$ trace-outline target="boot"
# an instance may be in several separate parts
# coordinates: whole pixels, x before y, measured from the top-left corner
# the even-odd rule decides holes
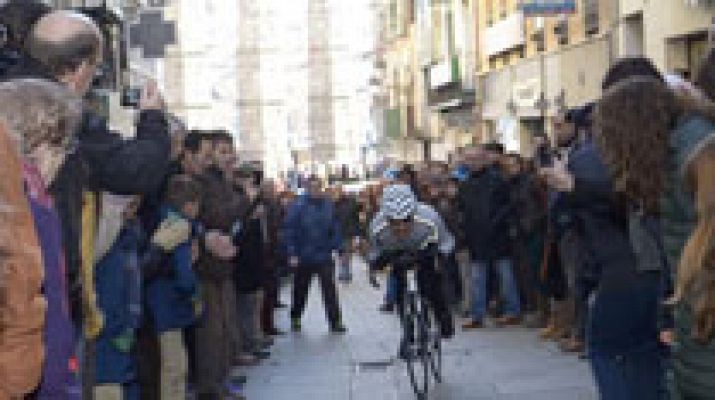
[[[544,339],[552,341],[560,339],[570,334],[570,327],[568,323],[569,319],[569,310],[568,301],[554,301],[553,309],[554,321],[554,327],[550,335],[549,335]]]
[[[547,340],[551,340],[556,331],[556,329],[555,318],[553,314],[548,317],[548,321],[546,327],[540,330],[538,335],[540,339],[545,341]]]

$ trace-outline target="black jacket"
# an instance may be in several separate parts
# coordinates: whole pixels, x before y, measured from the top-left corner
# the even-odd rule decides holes
[[[106,120],[87,110],[83,115],[81,125],[77,134],[78,144],[77,151],[68,157],[50,189],[54,197],[56,207],[61,219],[64,248],[66,254],[68,279],[73,316],[77,322],[81,311],[79,271],[81,263],[80,237],[83,190],[106,191],[118,194],[151,194],[159,190],[170,162],[170,142],[166,118],[161,111],[145,111],[140,114],[136,138],[129,140],[123,138],[117,133],[109,130]],[[31,78],[54,80],[45,68],[38,62],[29,58],[23,58],[20,62],[9,70],[0,80]]]
[[[508,257],[511,251],[509,233],[514,211],[510,199],[510,188],[497,167],[489,167],[482,171],[472,173],[460,188],[458,198],[458,206],[460,213],[460,221],[466,245],[473,260],[488,261]]]
[[[349,240],[359,235],[359,206],[354,197],[345,195],[335,203],[335,208],[336,216],[341,224],[343,236]]]
[[[623,354],[657,347],[659,300],[661,289],[661,278],[659,273],[637,271],[635,257],[629,237],[624,209],[612,188],[612,182],[608,169],[602,160],[595,144],[589,142],[571,156],[568,167],[575,179],[575,189],[565,197],[574,212],[576,223],[583,238],[584,248],[596,285],[594,299],[591,306],[589,322],[589,347],[597,351],[612,354]]]
[[[237,292],[245,294],[253,293],[261,289],[264,279],[265,270],[264,265],[264,250],[263,233],[260,219],[256,218],[250,218],[242,230],[238,242],[239,248],[239,252],[237,256],[235,274],[234,276]]]

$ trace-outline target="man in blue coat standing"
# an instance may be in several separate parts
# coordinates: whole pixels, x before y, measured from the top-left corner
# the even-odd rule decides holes
[[[339,220],[336,216],[333,202],[325,195],[320,178],[313,176],[307,182],[307,193],[296,201],[289,210],[285,222],[285,233],[290,266],[294,272],[293,303],[291,313],[293,331],[301,331],[301,320],[313,276],[317,275],[320,281],[327,318],[332,333],[343,333],[347,330],[342,324],[334,273],[334,253],[341,249],[343,242]]]

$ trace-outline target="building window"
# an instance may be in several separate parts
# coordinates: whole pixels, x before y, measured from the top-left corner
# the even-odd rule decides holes
[[[545,51],[546,44],[544,27],[545,25],[544,17],[537,17],[533,19],[533,32],[531,35],[531,39],[534,43],[537,51],[541,52]]]
[[[495,0],[487,0],[485,1],[485,5],[486,23],[489,28],[493,25],[494,21],[494,12],[493,1]]]
[[[584,18],[585,30],[586,35],[596,35],[599,31],[599,19],[600,15],[599,10],[599,0],[584,0],[583,5]]]
[[[561,16],[554,27],[554,32],[560,45],[565,45],[569,43],[569,21],[567,16]]]
[[[415,17],[416,13],[415,6],[416,8],[415,0],[407,0],[407,2],[408,24],[411,25],[415,23]]]

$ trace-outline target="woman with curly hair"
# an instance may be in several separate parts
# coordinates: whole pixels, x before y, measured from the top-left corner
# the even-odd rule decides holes
[[[715,290],[712,277],[714,218],[712,217],[714,188],[712,154],[715,126],[715,106],[706,98],[715,96],[715,51],[711,53],[701,69],[697,84],[703,92],[697,93],[683,85],[668,86],[659,81],[642,78],[631,79],[617,84],[609,91],[601,102],[598,135],[601,148],[614,176],[616,190],[645,213],[659,218],[662,229],[662,241],[667,267],[672,269],[677,282],[675,295],[670,303],[674,306],[675,335],[669,325],[661,326],[661,341],[672,345],[675,382],[672,389],[677,399],[710,399],[715,389]]]

